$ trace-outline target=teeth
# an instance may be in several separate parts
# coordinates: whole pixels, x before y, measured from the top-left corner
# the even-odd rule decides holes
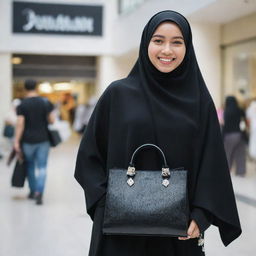
[[[170,62],[174,59],[170,59],[160,58],[161,61]]]

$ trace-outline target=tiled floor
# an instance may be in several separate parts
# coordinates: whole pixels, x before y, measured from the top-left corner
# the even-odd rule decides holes
[[[15,189],[10,187],[10,179],[12,168],[6,167],[5,160],[0,160],[0,256],[72,256],[87,255],[90,239],[91,221],[85,212],[83,192],[73,177],[75,158],[79,141],[79,137],[73,136],[72,140],[52,150],[49,161],[47,185],[43,206],[36,206],[33,201],[25,199],[29,189]],[[242,236],[226,248],[222,245],[217,229],[212,227],[206,232],[206,256],[247,256],[255,255],[256,245],[254,234],[256,227],[256,165],[250,164],[250,170],[246,178],[233,177],[233,182],[234,188],[239,197],[238,205],[243,231]]]

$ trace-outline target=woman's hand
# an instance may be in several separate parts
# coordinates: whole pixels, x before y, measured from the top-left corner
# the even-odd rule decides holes
[[[186,237],[178,237],[179,240],[187,240],[192,238],[196,238],[200,236],[200,232],[199,228],[197,224],[194,220],[192,220],[189,226],[187,233],[188,236]]]

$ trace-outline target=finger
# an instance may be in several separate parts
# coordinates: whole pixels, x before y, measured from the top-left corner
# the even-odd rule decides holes
[[[197,225],[196,225],[194,230],[193,231],[191,235],[191,238],[195,238],[199,237],[200,233],[200,231]]]
[[[196,227],[196,225],[194,221],[191,221],[190,225],[187,232],[188,236],[192,236],[193,233]]]
[[[190,237],[193,238],[197,238],[199,235],[195,230],[191,235]]]
[[[191,236],[191,237],[196,238],[200,236],[200,233],[199,228],[196,228]]]
[[[184,240],[182,241],[190,239],[190,237],[178,237],[179,240]]]

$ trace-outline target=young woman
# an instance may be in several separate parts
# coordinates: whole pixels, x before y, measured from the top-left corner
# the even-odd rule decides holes
[[[145,27],[142,35],[138,60],[127,78],[113,82],[105,91],[99,101],[90,120],[79,149],[75,173],[75,177],[85,191],[87,211],[94,222],[89,255],[106,256],[129,256],[155,256],[164,255],[175,256],[204,255],[203,248],[198,242],[198,237],[212,224],[218,226],[223,243],[227,245],[241,234],[241,230],[232,185],[215,108],[211,97],[206,87],[199,69],[193,48],[191,31],[188,21],[179,13],[172,11],[163,11],[153,16]],[[120,168],[127,168],[132,154],[135,149],[144,143],[152,143],[158,145],[166,155],[167,161],[170,167],[183,167],[190,172],[188,177],[190,213],[190,224],[185,238],[116,236],[102,235],[102,227],[108,170],[115,167]],[[158,169],[161,164],[161,159],[155,151],[148,150],[141,153],[136,164],[137,169]]]

